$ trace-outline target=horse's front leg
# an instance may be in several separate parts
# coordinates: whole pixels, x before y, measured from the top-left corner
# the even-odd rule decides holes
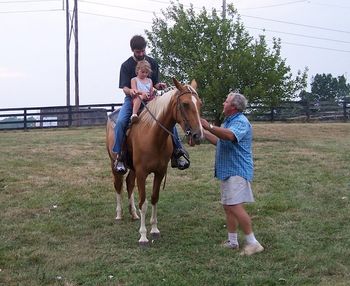
[[[160,236],[160,232],[157,225],[158,224],[157,215],[157,205],[159,198],[159,193],[162,180],[164,176],[164,174],[155,174],[154,176],[153,187],[153,191],[151,199],[152,209],[152,213],[150,221],[151,225],[151,229],[150,233],[152,238],[157,240]]]
[[[147,204],[145,188],[146,180],[146,175],[139,175],[138,173],[137,178],[137,183],[139,194],[139,202],[140,216],[141,216],[139,233],[140,233],[139,245],[142,246],[148,246],[149,241],[148,241],[147,237],[146,220]]]
[[[127,190],[128,194],[129,204],[129,212],[132,218],[132,220],[138,220],[139,218],[135,205],[134,198],[134,192],[133,192],[135,185],[135,172],[131,170],[130,170],[128,175],[126,179]]]

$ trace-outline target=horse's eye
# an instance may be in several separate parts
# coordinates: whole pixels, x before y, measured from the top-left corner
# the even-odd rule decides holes
[[[183,102],[182,105],[184,109],[188,109],[189,107],[189,103]]]

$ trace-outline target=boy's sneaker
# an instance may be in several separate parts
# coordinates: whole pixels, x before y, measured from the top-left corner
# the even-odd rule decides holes
[[[234,250],[239,249],[239,245],[237,244],[232,244],[228,239],[226,242],[225,240],[222,244],[223,247],[226,248],[232,249]]]
[[[139,120],[139,118],[137,114],[132,114],[130,118],[131,124],[137,123]]]
[[[262,252],[264,249],[264,247],[258,242],[257,242],[253,244],[246,244],[243,249],[241,253],[239,254],[242,255],[251,256],[251,255]]]

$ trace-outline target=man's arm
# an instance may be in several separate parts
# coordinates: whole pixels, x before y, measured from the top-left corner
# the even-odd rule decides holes
[[[214,140],[212,136],[214,136],[218,139],[219,138],[223,140],[228,140],[234,142],[236,141],[236,138],[233,132],[230,130],[229,129],[216,126],[213,125],[208,123],[207,120],[201,118],[201,122],[203,127],[206,131],[205,134],[206,139],[212,143],[212,144],[216,145],[216,142],[215,144],[210,140]],[[217,142],[217,141],[218,140],[214,141]],[[208,136],[207,134],[208,132]]]
[[[123,86],[123,91],[125,94],[126,95],[133,97],[137,94],[137,90],[130,88],[125,86],[124,88]]]
[[[123,91],[125,95],[134,97],[136,93],[136,89],[133,89],[131,86],[131,82],[132,78],[130,75],[130,73],[128,67],[127,62],[124,62],[121,66],[120,70],[119,81],[119,89],[120,87]]]

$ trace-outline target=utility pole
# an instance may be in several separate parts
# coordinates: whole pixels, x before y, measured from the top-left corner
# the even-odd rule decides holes
[[[70,41],[70,30],[69,19],[70,21],[69,14],[69,0],[66,0],[66,105],[69,106],[70,106],[70,51],[69,47]]]
[[[79,49],[78,38],[78,0],[74,0],[74,24],[75,30],[74,28],[75,44],[75,103],[76,107],[79,107],[79,60],[79,52],[78,47]]]
[[[69,7],[69,0],[66,0],[66,105],[70,107],[70,42],[73,30],[73,32],[75,43],[74,48],[75,46],[75,70],[74,74],[75,78],[74,85],[75,83],[75,106],[79,108],[79,61],[78,63],[79,56],[79,52],[78,47],[79,49],[78,38],[78,0],[74,0],[74,6],[73,10],[72,19],[70,18]]]
[[[226,19],[226,0],[223,0],[222,9],[222,18],[225,19]]]

